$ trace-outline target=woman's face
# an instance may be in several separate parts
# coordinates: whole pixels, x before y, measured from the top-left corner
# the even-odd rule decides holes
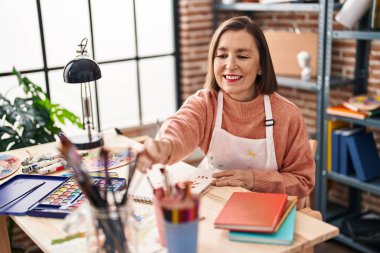
[[[260,69],[260,62],[259,55],[256,44],[252,36],[246,30],[242,30],[238,31],[227,31],[221,35],[216,50],[214,61],[214,72],[215,78],[220,88],[233,99],[240,101],[247,101],[252,100],[255,96],[255,89],[254,87],[256,78]]]

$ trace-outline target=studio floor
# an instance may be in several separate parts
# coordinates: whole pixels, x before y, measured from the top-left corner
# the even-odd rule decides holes
[[[316,253],[327,253],[331,252],[336,253],[356,253],[360,252],[340,243],[334,240],[330,240],[325,242],[324,242],[315,246],[314,251]]]

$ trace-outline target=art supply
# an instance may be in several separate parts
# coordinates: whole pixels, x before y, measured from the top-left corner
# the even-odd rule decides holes
[[[179,163],[167,167],[168,177],[174,186],[178,183],[190,182],[190,190],[192,194],[204,194],[209,188],[213,179],[212,174],[216,172],[216,170],[211,170],[193,167],[184,163]],[[155,180],[149,184],[148,178],[145,174],[141,176],[142,180],[138,187],[129,191],[129,195],[136,201],[146,203],[153,203],[153,193],[151,185],[153,185],[156,190],[165,185],[161,182],[158,182],[161,172],[156,171],[158,167],[152,167],[154,168],[148,173],[153,175],[150,178],[150,180]]]
[[[24,195],[12,204],[0,209],[0,215],[29,215],[43,217],[56,217],[54,213],[46,212],[42,209],[38,210],[33,209],[42,199],[62,183],[68,179],[64,177],[50,176],[38,175],[20,174],[14,176],[5,182],[0,185],[0,203],[4,203],[21,195],[26,192],[29,192]],[[37,185],[41,185],[41,186],[32,191],[28,191]]]
[[[27,165],[22,167],[22,172],[25,173],[30,173],[37,172],[37,170],[41,169],[49,165],[51,165],[59,162],[64,161],[63,158],[58,158],[56,159],[50,160],[46,160],[39,162]]]
[[[128,174],[127,188],[123,196],[121,201],[120,201],[119,205],[124,205],[126,203],[128,194],[131,184],[132,179],[136,170],[136,166],[139,160],[139,153],[138,155],[137,153],[136,158],[133,163],[128,166],[129,171]]]
[[[53,164],[47,166],[37,170],[37,173],[40,174],[45,174],[57,172],[62,170],[66,169],[67,164],[66,161],[63,161]]]
[[[74,178],[70,178],[60,185],[53,191],[48,195],[41,200],[39,205],[35,208],[43,208],[52,210],[56,210],[65,211],[65,212],[74,210],[86,200],[85,196],[82,192],[78,184]],[[106,178],[94,178],[93,181],[100,191],[104,191],[105,190],[114,192],[123,189],[125,186],[125,180],[120,178],[118,179],[112,179],[109,186],[106,185]]]
[[[24,197],[31,192],[35,190],[44,184],[46,183],[44,182],[30,182],[30,183],[26,185],[22,188],[17,189],[18,191],[16,196],[8,195],[2,195],[2,197],[0,199],[0,209],[1,209],[10,204],[15,202],[21,198]]]
[[[126,165],[132,162],[135,158],[137,151],[130,147],[126,148],[110,148],[108,151],[107,167],[110,170]],[[83,165],[82,166],[90,172],[99,171],[103,171],[105,166],[104,161],[101,157],[98,149],[88,151],[82,155],[82,161]]]
[[[130,211],[128,206],[119,207],[115,206],[106,209],[90,208],[90,218],[86,227],[86,234],[87,250],[84,252],[91,253],[127,253],[138,252],[136,251],[130,251],[127,245],[127,240],[132,240],[132,234],[127,231],[131,231],[130,216],[129,217]],[[113,230],[111,235],[113,236],[112,238],[106,235],[103,230],[104,224],[110,224]],[[117,241],[120,245],[121,249],[117,251],[113,245],[112,240],[119,240]],[[125,240],[121,240],[121,236],[126,236]],[[127,233],[119,233],[124,230]],[[116,229],[120,229],[120,231],[114,230]]]
[[[57,176],[34,175],[26,174],[19,174],[0,185],[0,211],[0,215],[25,215],[41,217],[58,218],[63,218],[68,214],[74,210],[87,199],[82,192],[77,182],[72,178]],[[126,180],[122,178],[112,178],[109,186],[106,185],[105,178],[91,178],[100,192],[105,188],[109,191],[120,191],[124,189],[126,184]]]
[[[101,171],[97,172],[89,172],[90,177],[104,177],[106,176],[104,171]],[[111,178],[117,178],[119,177],[118,173],[113,171],[109,171],[108,173]],[[60,176],[68,177],[72,177],[74,174],[75,173],[68,172],[63,174]]]
[[[63,156],[59,153],[54,154],[50,153],[46,153],[44,154],[38,154],[32,155],[25,159],[20,163],[24,166],[25,166],[39,162],[43,161],[52,160],[62,157]]]
[[[169,180],[169,176],[166,168],[165,166],[160,168],[160,171],[164,178],[165,191],[165,195],[171,195],[171,186]]]
[[[172,192],[168,195],[160,196],[155,196],[155,207],[158,226],[162,226],[164,223],[165,231],[165,240],[161,234],[160,239],[162,245],[166,245],[168,252],[196,252],[198,229],[198,225],[199,195],[194,195],[190,194],[190,183],[186,183],[184,191]],[[158,227],[158,231],[162,233],[163,228]]]
[[[51,242],[52,245],[59,244],[61,244],[68,241],[78,238],[83,238],[85,237],[85,233],[83,232],[80,232],[66,236],[62,238],[53,239]]]
[[[19,158],[13,155],[7,154],[0,154],[0,180],[9,176],[16,172],[20,166],[21,162]]]
[[[198,234],[198,225],[199,221],[195,219],[195,221],[183,223],[172,223],[165,220],[165,226],[166,246],[168,250],[168,253],[174,253],[178,252],[185,253],[192,253],[197,252]]]
[[[168,172],[165,168],[161,167],[159,169],[163,175],[164,183],[156,188],[148,176],[147,180],[151,188],[154,188],[149,190],[153,192],[154,198],[154,202],[153,202],[156,214],[156,223],[158,227],[160,244],[167,247],[169,252],[196,252],[198,219],[199,201],[199,194],[191,195],[191,182],[176,183],[174,188],[170,183]]]

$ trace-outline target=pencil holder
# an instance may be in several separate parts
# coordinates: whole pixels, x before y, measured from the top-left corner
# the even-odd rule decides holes
[[[162,208],[160,202],[156,197],[153,198],[153,203],[155,211],[156,220],[157,230],[158,228],[159,241],[162,246],[166,246],[165,234],[164,225],[164,220]]]
[[[197,253],[198,224],[198,220],[193,220],[195,221],[180,223],[173,223],[165,220],[165,228],[166,242],[168,253],[179,253],[177,252],[186,253]]]
[[[132,240],[130,225],[129,227],[131,214],[129,206],[117,207],[119,208],[113,207],[106,209],[95,208],[91,206],[90,208],[91,218],[88,223],[86,235],[88,252],[95,253],[109,253],[113,252],[126,253],[132,252],[129,247]]]

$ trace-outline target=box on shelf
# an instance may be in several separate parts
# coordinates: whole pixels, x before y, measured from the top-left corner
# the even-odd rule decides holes
[[[315,78],[317,74],[318,46],[318,34],[313,32],[303,32],[299,33],[283,31],[276,31],[268,30],[263,32],[268,44],[274,67],[275,71],[277,75],[294,76],[300,76],[302,69],[298,62],[297,58],[297,54],[302,51],[306,51],[310,54],[310,58],[311,76]]]

